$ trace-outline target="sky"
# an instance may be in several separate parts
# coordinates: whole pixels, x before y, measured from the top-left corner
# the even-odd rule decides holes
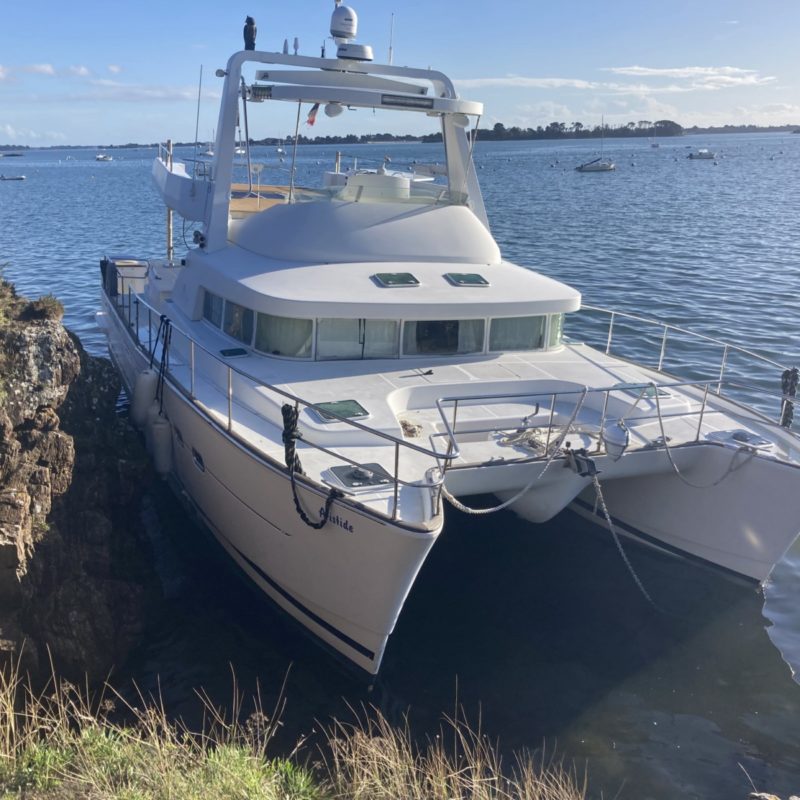
[[[796,0],[674,0],[648,3],[643,0],[541,0],[484,2],[473,0],[351,0],[359,18],[358,42],[373,45],[377,62],[387,60],[393,18],[393,63],[438,69],[452,77],[461,96],[485,103],[481,126],[534,127],[552,122],[617,125],[645,120],[672,119],[685,127],[747,123],[800,125],[800,2]],[[328,32],[332,0],[292,0],[282,3],[248,0],[114,3],[80,0],[69,2],[4,0],[0,22],[0,144],[39,146],[141,143],[195,139],[199,75],[204,69],[198,135],[201,142],[212,138],[222,81],[213,75],[242,44],[242,25],[249,14],[258,24],[257,49],[278,50],[298,36],[301,54],[318,55]],[[329,119],[321,115],[314,128],[300,131],[307,135],[430,132],[436,127],[423,115],[374,116],[364,110]],[[294,127],[294,114],[284,108],[273,118],[259,121],[255,136],[286,136]]]

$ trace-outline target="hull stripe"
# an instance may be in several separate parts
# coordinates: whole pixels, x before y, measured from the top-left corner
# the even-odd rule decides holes
[[[364,656],[372,660],[375,658],[375,653],[335,627],[309,609],[283,588],[262,569],[239,550],[224,536],[226,542],[267,584],[285,599],[315,623]]]
[[[711,569],[720,571],[740,580],[749,583],[758,582],[756,579],[719,564],[713,562],[700,556],[690,553],[654,537],[612,516],[612,520],[614,525],[628,534],[670,554],[676,556],[696,562]],[[586,511],[595,523],[606,527],[604,518],[596,512],[593,505],[579,498],[575,498],[572,502]]]

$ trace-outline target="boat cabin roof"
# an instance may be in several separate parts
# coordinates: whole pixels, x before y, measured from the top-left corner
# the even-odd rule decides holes
[[[506,261],[490,265],[434,261],[398,262],[372,261],[341,263],[302,263],[273,260],[232,245],[226,251],[212,254],[194,251],[191,270],[186,270],[185,278],[191,278],[197,289],[205,289],[253,310],[278,316],[312,318],[320,317],[435,320],[495,316],[513,317],[568,312],[580,308],[580,293],[560,282]],[[393,284],[395,275],[411,274],[415,282]],[[461,286],[462,276],[479,276],[485,283],[467,277]]]

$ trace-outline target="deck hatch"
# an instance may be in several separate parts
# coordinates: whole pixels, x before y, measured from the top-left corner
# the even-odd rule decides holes
[[[321,422],[328,423],[338,421],[336,416],[348,419],[361,419],[369,416],[369,412],[355,399],[342,400],[316,403],[314,407],[309,409]]]
[[[445,273],[444,277],[454,286],[467,287],[486,287],[490,285],[488,280],[478,273]]]
[[[332,466],[331,471],[345,488],[355,488],[384,485],[392,483],[392,477],[379,463],[369,463],[356,466],[348,465]]]
[[[232,348],[226,348],[219,351],[221,355],[225,358],[229,358],[242,357],[248,355],[248,351],[246,349],[238,347]]]
[[[415,286],[420,286],[419,280],[411,273],[406,272],[392,273],[385,273],[377,273],[371,277],[378,285],[387,288]]]

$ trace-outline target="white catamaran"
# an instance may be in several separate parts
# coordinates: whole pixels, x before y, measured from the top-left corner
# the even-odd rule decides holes
[[[446,502],[470,510],[470,495],[494,493],[498,504],[533,522],[546,521],[569,506],[613,531],[703,560],[756,581],[763,580],[800,530],[800,440],[790,429],[797,371],[703,336],[704,344],[719,345],[722,358],[710,372],[684,378],[670,345],[689,334],[669,325],[652,325],[658,336],[654,361],[646,366],[616,355],[618,331],[631,317],[582,306],[577,290],[504,260],[489,227],[473,164],[470,125],[481,116],[482,104],[459,98],[450,79],[439,71],[373,64],[371,48],[355,43],[356,14],[337,1],[330,28],[339,52],[330,58],[257,51],[236,52],[218,74],[224,81],[213,162],[200,173],[175,159],[170,143],[161,147],[152,172],[168,210],[168,258],[108,257],[101,262],[104,307],[98,316],[159,472],[170,477],[233,559],[264,593],[326,644],[369,673],[377,672],[390,634],[422,564],[442,529]],[[299,185],[296,140],[287,185],[271,182],[250,148],[241,178],[236,175],[237,118],[244,126],[244,141],[254,141],[257,111],[291,103],[298,119],[322,109],[329,118],[356,108],[429,115],[441,124],[443,163],[398,168],[342,169],[339,160],[312,187]],[[739,400],[729,364],[734,355],[750,357],[752,382],[774,377],[776,421]],[[186,259],[172,258],[172,211],[198,226]],[[601,349],[566,337],[584,315],[606,324]]]

